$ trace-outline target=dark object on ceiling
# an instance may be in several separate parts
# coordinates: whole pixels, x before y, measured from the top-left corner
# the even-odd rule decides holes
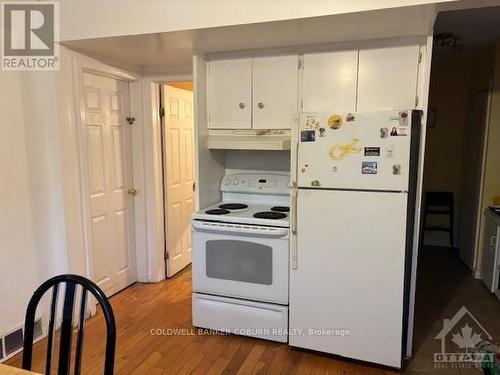
[[[455,48],[461,46],[458,41],[462,38],[460,38],[449,32],[443,32],[434,35],[434,45],[441,47]]]

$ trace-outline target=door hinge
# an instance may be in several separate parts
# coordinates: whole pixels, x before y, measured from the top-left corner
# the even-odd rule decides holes
[[[169,252],[167,251],[166,250],[164,256],[165,260],[169,260]]]
[[[304,63],[303,56],[299,56],[298,61],[298,69],[302,69],[304,67]]]
[[[159,107],[159,114],[160,118],[166,117],[165,116],[165,111],[164,107]]]
[[[126,121],[131,125],[135,122],[135,118],[133,117],[126,117]]]
[[[419,98],[417,95],[415,98],[415,107],[418,107],[419,103]]]
[[[418,62],[420,63],[422,60],[423,56],[422,52],[419,52]]]
[[[192,187],[192,188],[194,192],[196,188],[196,184],[194,181]]]

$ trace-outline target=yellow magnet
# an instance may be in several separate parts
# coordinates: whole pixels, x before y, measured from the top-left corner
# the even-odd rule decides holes
[[[342,125],[343,121],[341,116],[337,114],[334,114],[328,118],[328,126],[332,129],[339,129]]]
[[[319,180],[315,180],[311,181],[311,186],[315,187],[319,187],[320,185],[320,184]]]
[[[332,160],[340,160],[344,158],[346,156],[351,153],[359,153],[363,150],[362,149],[361,147],[356,147],[356,146],[360,139],[354,138],[347,144],[341,145],[336,145],[332,146],[329,150],[329,155]]]

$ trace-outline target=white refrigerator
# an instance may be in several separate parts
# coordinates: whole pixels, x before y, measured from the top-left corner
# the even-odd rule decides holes
[[[421,120],[419,110],[388,111],[352,113],[301,113],[295,135],[296,146],[292,151],[293,178],[291,224],[290,321],[290,345],[305,348],[394,367],[401,367],[402,353],[405,344],[409,298],[417,170]]]

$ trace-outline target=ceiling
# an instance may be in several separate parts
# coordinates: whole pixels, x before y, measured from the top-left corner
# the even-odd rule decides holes
[[[426,35],[430,33],[434,20],[434,8],[431,4],[374,11],[251,24],[184,31],[80,40],[63,42],[64,46],[95,58],[103,62],[145,74],[153,74],[158,73],[176,75],[192,74],[192,54],[197,53],[214,53],[271,48],[296,48],[317,44],[347,42],[395,37]]]
[[[464,0],[438,8],[446,10],[439,13],[434,26],[436,7],[432,4],[379,10],[367,12],[343,14],[279,21],[182,31],[67,41],[62,45],[109,64],[147,75],[161,74],[176,76],[187,76],[192,74],[192,54],[208,54],[272,49],[299,51],[322,44],[412,36],[422,36],[431,34],[434,27],[435,33],[450,32],[461,38],[458,42],[463,45],[472,45],[490,43],[500,40],[500,6],[488,7],[483,6],[499,3],[492,0]],[[461,6],[472,9],[455,10]]]
[[[493,43],[500,40],[500,7],[490,7],[450,11],[438,13],[435,26],[435,33],[451,32],[457,37],[459,37],[458,44],[467,46],[477,44],[484,44]]]

